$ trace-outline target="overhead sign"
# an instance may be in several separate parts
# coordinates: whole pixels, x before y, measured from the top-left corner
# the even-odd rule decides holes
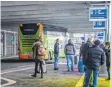
[[[100,41],[104,42],[105,38],[104,32],[99,32],[98,34],[97,32],[97,37]]]
[[[82,40],[85,40],[85,37],[81,37]]]
[[[106,7],[91,7],[89,10],[89,21],[101,21],[99,20],[104,21],[107,19],[107,14],[108,8]]]
[[[104,35],[104,33],[102,32],[100,32],[96,35],[99,37],[103,37]]]
[[[94,21],[93,24],[93,29],[105,29],[106,25],[105,27],[106,23],[105,21]]]
[[[59,36],[63,36],[65,33],[61,32],[49,31],[47,31],[47,35]]]

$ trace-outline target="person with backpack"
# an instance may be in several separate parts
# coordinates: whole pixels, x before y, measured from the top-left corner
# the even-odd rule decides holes
[[[108,78],[105,80],[110,80],[110,43],[108,42],[105,43],[105,48],[106,60],[106,65],[108,74]]]
[[[41,41],[39,39],[36,43],[35,50],[35,71],[33,75],[30,76],[35,77],[36,77],[38,66],[39,65],[41,72],[41,78],[43,78],[43,66],[42,68],[43,58],[44,58],[46,53],[45,54],[45,49]]]
[[[64,49],[64,52],[66,56],[67,62],[68,73],[70,71],[74,71],[74,60],[75,52],[75,48],[70,38],[68,41],[68,45],[67,43]],[[71,61],[71,65],[70,67],[70,63]]]
[[[78,65],[79,63],[84,66],[80,66],[80,65],[78,66],[80,68],[83,67],[84,69],[83,71],[86,71],[86,61],[88,57],[87,53],[88,54],[88,50],[90,47],[92,47],[93,44],[92,45],[91,38],[88,38],[87,42],[82,45],[82,47],[80,48],[80,52],[81,52],[80,59],[81,57],[83,58],[81,60],[82,62],[79,61]],[[93,74],[91,74],[91,76],[90,76],[90,80],[89,80],[89,87],[93,84]],[[79,66],[80,66],[80,67]],[[80,70],[80,69],[79,69]]]
[[[32,52],[33,52],[32,56],[35,61],[36,53],[36,44],[38,43],[39,39],[35,39],[35,41],[32,46]],[[38,69],[37,68],[37,73],[40,73]]]
[[[90,48],[85,50],[88,50],[87,59],[86,58],[85,63],[86,69],[85,74],[83,87],[88,87],[89,83],[90,77],[92,74],[93,72],[93,82],[92,86],[89,87],[97,87],[98,79],[98,75],[100,66],[104,64],[106,56],[104,51],[99,47],[100,41],[99,40],[95,40],[94,43],[95,44],[91,46],[93,47],[88,47]]]

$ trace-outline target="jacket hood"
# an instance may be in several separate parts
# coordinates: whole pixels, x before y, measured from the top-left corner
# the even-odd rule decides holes
[[[68,44],[72,44],[72,40],[70,38],[68,41]]]

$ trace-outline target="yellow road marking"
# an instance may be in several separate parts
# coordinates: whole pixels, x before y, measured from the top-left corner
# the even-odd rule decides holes
[[[76,85],[75,87],[82,87],[83,85],[84,75],[82,75],[80,79]]]
[[[99,77],[98,80],[98,87],[102,87],[103,86],[104,87],[111,87],[110,83],[111,81],[110,79],[110,81],[106,81],[105,78]],[[83,87],[84,75],[82,75],[80,79],[76,85],[75,87]],[[102,85],[102,86],[101,86],[101,85]]]
[[[16,82],[16,81],[9,79],[1,77],[1,79],[6,80],[4,81],[8,81],[8,83],[0,85],[3,87],[17,83]]]

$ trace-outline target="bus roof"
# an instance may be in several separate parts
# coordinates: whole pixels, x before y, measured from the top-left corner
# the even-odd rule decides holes
[[[69,30],[67,28],[58,26],[53,25],[43,24],[43,29],[47,31],[54,31],[63,32],[67,32]],[[36,23],[24,23],[27,24],[38,24]],[[24,24],[23,23],[23,25],[24,25]]]

